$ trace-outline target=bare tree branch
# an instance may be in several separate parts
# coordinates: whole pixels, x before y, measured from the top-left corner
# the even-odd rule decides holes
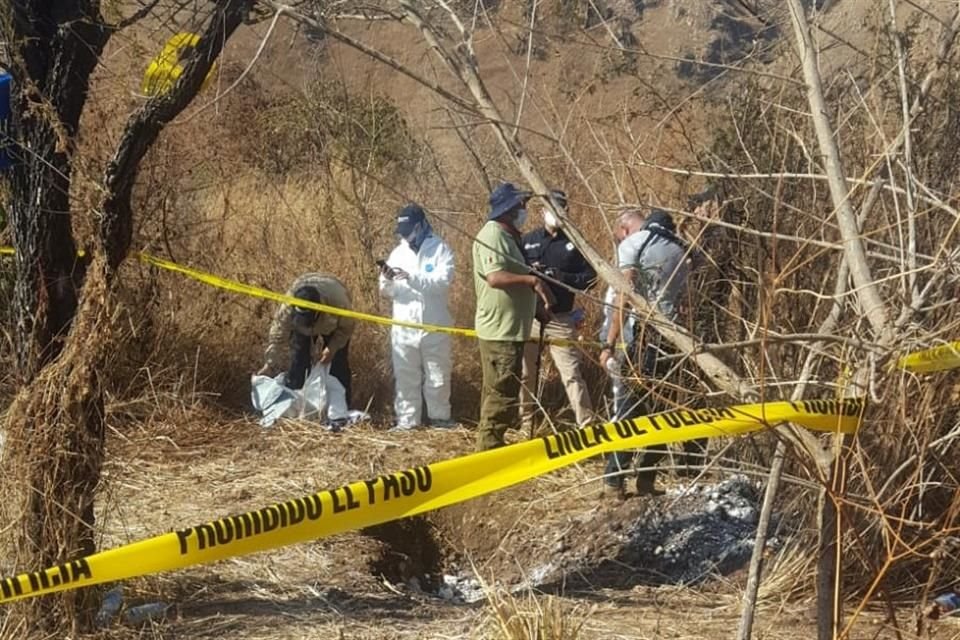
[[[266,4],[272,7],[277,11],[282,11],[298,22],[322,30],[335,39],[383,63],[418,83],[430,89],[442,97],[470,112],[476,111],[473,105],[435,83],[414,72],[393,58],[332,27],[329,23],[307,15],[287,5],[271,0],[263,0]]]
[[[251,60],[238,77],[224,90],[220,92],[210,101],[194,111],[188,117],[182,118],[170,124],[172,125],[180,125],[188,123],[215,105],[224,98],[243,82],[262,55],[270,39],[279,20],[285,12],[279,9],[273,16],[270,24],[266,33],[261,40],[257,50]]]
[[[908,230],[907,265],[909,269],[907,293],[904,306],[908,307],[919,294],[916,278],[917,258],[916,201],[914,197],[913,146],[910,128],[911,124],[907,78],[907,64],[901,34],[897,31],[896,0],[889,0],[891,37],[897,58],[898,76],[902,110],[903,126],[902,132],[904,153],[903,162],[905,177],[905,192],[907,203],[907,224]]]
[[[755,389],[721,361],[710,353],[698,353],[695,339],[690,333],[664,316],[634,289],[618,270],[609,265],[589,243],[549,196],[549,189],[518,139],[515,130],[508,129],[476,69],[476,61],[466,44],[468,34],[462,33],[465,42],[452,47],[455,53],[442,43],[442,37],[409,0],[400,0],[400,5],[406,20],[418,28],[430,47],[473,96],[477,108],[493,129],[499,141],[535,192],[544,196],[563,223],[568,236],[595,269],[602,280],[627,297],[635,310],[650,323],[671,343],[683,353],[687,354],[717,387],[733,397],[741,399],[755,399],[759,397]],[[830,463],[816,437],[802,429],[794,431],[790,429],[782,432],[783,436],[791,440],[799,450],[804,451],[822,468]]]
[[[788,0],[792,24],[806,82],[808,98],[838,223],[845,246],[845,255],[863,312],[869,322],[878,341],[887,346],[892,345],[895,334],[884,302],[871,274],[858,223],[849,200],[839,147],[827,111],[813,38],[800,0]],[[840,515],[833,494],[838,482],[842,484],[844,475],[839,469],[840,460],[839,451],[843,439],[835,438],[834,443],[834,456],[838,463],[830,469],[828,484],[821,494],[818,512],[819,537],[817,583],[818,639],[832,640],[842,616],[840,607],[839,548]],[[870,373],[870,367],[862,365],[852,375],[851,393],[861,393],[866,389]],[[909,130],[909,124],[905,123],[896,147]]]
[[[138,22],[144,18],[159,4],[160,0],[152,0],[145,4],[132,15],[111,26],[110,29],[114,31],[119,31],[127,28]]]
[[[741,605],[741,617],[738,625],[737,640],[749,640],[751,636],[754,616],[762,571],[768,532],[775,502],[784,467],[786,450],[785,443],[779,440],[776,448],[767,481],[749,567],[747,583]],[[835,281],[833,293],[833,303],[827,316],[821,324],[816,333],[821,336],[821,345],[832,337],[840,318],[843,307],[844,294],[848,288],[849,264],[842,260]],[[802,398],[811,375],[816,357],[817,349],[811,349],[808,353],[800,373],[799,382],[792,395],[792,400],[796,401]],[[860,220],[866,219],[877,202],[883,182],[877,179],[865,200],[859,215]]]
[[[840,152],[827,111],[817,59],[817,54],[805,12],[800,0],[788,0],[791,17],[806,83],[811,112],[835,209],[835,213],[844,245],[845,254],[863,311],[878,338],[890,339],[890,323],[886,306],[873,280],[854,211],[850,202]]]
[[[741,173],[693,170],[660,165],[641,159],[633,159],[636,164],[668,173],[685,176],[724,179],[751,180],[774,179],[792,179],[825,181],[829,179],[827,175],[818,173],[774,172]],[[943,210],[960,219],[960,212],[941,200],[916,194],[916,198],[928,204]],[[876,179],[845,177],[844,181],[852,185],[863,186],[871,186]],[[893,185],[884,183],[882,189],[897,194],[906,194],[905,189]],[[892,144],[891,148],[886,151],[884,158],[896,152]],[[871,175],[875,172],[872,167],[866,174]],[[872,242],[866,237],[865,242]],[[923,257],[921,253],[917,255]]]
[[[102,205],[103,210],[99,232],[99,240],[106,254],[109,266],[115,270],[127,256],[132,238],[133,218],[130,199],[141,161],[164,127],[168,123],[187,107],[197,93],[225,43],[242,22],[250,9],[252,0],[220,0],[203,33],[194,53],[185,66],[184,71],[170,91],[151,99],[130,117],[114,155],[107,166],[104,179],[105,195]]]

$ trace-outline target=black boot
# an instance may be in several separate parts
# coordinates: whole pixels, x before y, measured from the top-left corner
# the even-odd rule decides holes
[[[655,486],[656,473],[641,473],[637,475],[636,484],[636,488],[638,496],[660,496],[665,494],[665,491],[656,489]]]

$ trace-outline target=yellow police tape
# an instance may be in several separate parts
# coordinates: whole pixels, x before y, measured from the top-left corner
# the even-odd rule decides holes
[[[15,249],[12,247],[4,246],[0,246],[0,255],[9,255],[11,256],[15,255]],[[77,257],[83,257],[87,254],[83,249],[79,249],[76,253]]]
[[[144,262],[163,269],[184,275],[195,280],[221,289],[254,297],[271,300],[357,320],[388,326],[400,326],[429,332],[446,333],[452,335],[477,338],[476,330],[403,321],[376,315],[344,309],[300,299],[218,276],[211,273],[188,267],[141,252],[136,255]],[[568,346],[595,346],[600,343],[549,337],[544,337],[544,343]],[[535,342],[539,339],[531,337],[529,342]]]
[[[476,337],[475,330],[410,322],[359,312],[300,299],[263,288],[249,285],[185,266],[141,252],[137,254],[143,262],[169,271],[181,274],[198,281],[220,289],[254,297],[265,299],[362,321],[383,325],[393,325],[419,329],[430,332],[437,332],[472,337]]]
[[[293,305],[335,315],[387,326],[399,326],[427,331],[476,338],[476,330],[410,322],[325,305],[274,292],[264,288],[249,285],[176,263],[142,252],[134,253],[143,262],[162,269],[178,273],[213,287],[245,295]],[[898,360],[899,367],[916,372],[933,372],[960,367],[960,341],[907,355]],[[598,346],[600,342],[544,337],[544,343],[566,346]],[[14,255],[14,248],[0,246],[0,255]],[[78,256],[84,256],[84,251],[79,249]],[[537,338],[530,337],[529,341],[536,342]]]
[[[335,315],[387,326],[393,325],[429,331],[469,337],[476,337],[476,332],[470,329],[415,323],[359,312],[300,299],[263,288],[245,284],[157,257],[144,252],[135,252],[136,256],[144,263],[169,271],[183,275],[200,282],[220,289],[254,297],[297,306]],[[0,255],[14,255],[14,247],[0,247]]]
[[[326,305],[302,299],[221,277],[211,273],[188,267],[142,252],[134,253],[144,263],[169,271],[183,275],[200,282],[220,289],[249,296],[297,306],[335,315],[387,326],[399,326],[427,331],[467,337],[476,337],[475,330],[462,328],[441,326],[404,321]],[[13,255],[15,250],[11,247],[0,247],[0,255]],[[545,342],[561,342],[573,344],[580,344],[575,341],[567,340],[562,341],[546,338]]]
[[[782,422],[793,422],[818,431],[850,434],[858,430],[866,404],[862,399],[780,402],[694,410],[678,410],[651,416],[582,428],[377,477],[168,533],[95,554],[54,567],[0,580],[0,603],[193,566],[321,538],[435,510],[502,489],[602,453],[710,437],[731,436],[758,431]]]
[[[935,372],[960,367],[960,340],[953,343],[930,349],[909,354],[900,359],[898,363],[899,367],[912,371],[920,373]]]

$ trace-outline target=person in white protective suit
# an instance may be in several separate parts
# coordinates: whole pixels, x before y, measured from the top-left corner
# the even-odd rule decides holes
[[[402,239],[385,263],[380,263],[379,291],[393,302],[393,319],[421,324],[451,326],[452,320],[448,307],[448,293],[454,271],[454,256],[448,245],[434,233],[421,206],[411,203],[398,210],[396,233]],[[445,428],[456,426],[451,419],[450,386],[452,364],[450,335],[394,325],[391,332],[392,360],[395,379],[395,402],[396,424],[393,430],[409,430],[421,426],[427,417],[430,427]],[[426,403],[426,417],[423,410],[423,399]]]

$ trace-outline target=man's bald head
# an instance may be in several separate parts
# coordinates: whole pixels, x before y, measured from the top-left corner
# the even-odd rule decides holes
[[[641,209],[631,208],[621,212],[617,219],[616,231],[617,241],[621,241],[625,238],[641,228],[644,222],[644,215]]]

